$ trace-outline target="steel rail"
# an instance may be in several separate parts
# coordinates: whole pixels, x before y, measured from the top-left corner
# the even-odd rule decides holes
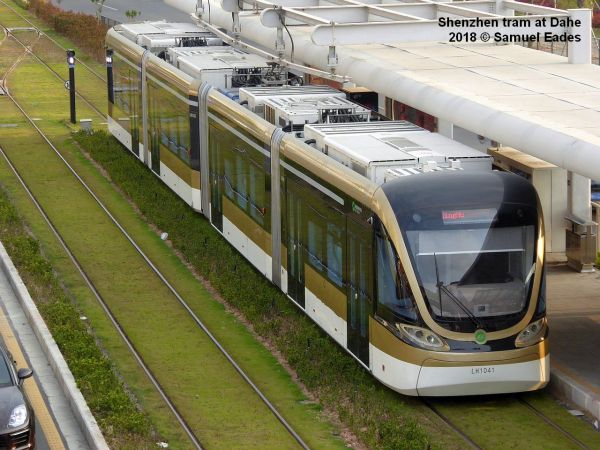
[[[30,54],[34,57],[44,66],[50,71],[59,79],[63,82],[67,81],[62,78],[60,74],[50,66],[47,62],[40,58],[37,54],[33,52],[32,48],[21,41],[14,33],[10,33],[9,29],[2,25],[0,26],[5,29],[9,37],[11,37],[22,46],[25,50],[26,54]],[[76,94],[89,106],[102,118],[106,117],[104,113],[100,110],[78,90],[76,88]]]
[[[31,21],[17,11],[10,5],[3,0],[0,0],[0,3],[4,4],[8,8],[12,11],[22,19],[36,29],[39,34],[43,34],[45,36],[56,45],[60,48],[66,51],[67,49],[60,44],[60,43],[37,27],[34,22]],[[96,72],[89,66],[80,59],[76,57],[76,61],[90,71],[95,76],[101,80],[106,83],[106,79]]]
[[[109,218],[125,237],[144,260],[151,269],[165,285],[183,307],[188,313],[197,325],[208,337],[244,380],[258,396],[275,417],[302,448],[307,450],[310,448],[300,436],[285,419],[281,414],[256,385],[210,331],[181,296],[149,258],[93,191],[78,174],[43,132],[20,105],[12,95],[8,94],[9,97],[40,135],[47,143],[84,188],[92,197]]]
[[[79,272],[90,290],[94,295],[109,319],[119,334],[138,363],[176,418],[190,439],[198,450],[203,449],[200,442],[163,389],[160,384],[151,371],[144,362],[125,332],[81,265],[66,243],[41,205],[37,200],[12,162],[0,145],[0,152],[26,192],[60,244],[67,254],[72,262]],[[52,148],[52,145],[26,112],[20,106],[7,89],[6,94],[10,99],[19,109],[25,118],[33,125],[36,130]],[[3,84],[7,77],[26,53],[11,66],[3,76],[1,80]]]
[[[576,445],[583,449],[590,449],[587,445],[583,443],[574,436],[551,419],[547,416],[541,411],[526,400],[521,396],[517,396],[518,400],[531,411],[537,416],[544,421],[544,422],[558,431]]]
[[[449,419],[446,415],[441,412],[428,400],[420,396],[420,400],[435,414],[448,426],[465,440],[468,445],[472,448],[478,450],[482,450],[482,447],[475,442],[465,433]]]
[[[88,287],[121,337],[139,365],[165,402],[197,449],[202,450],[202,445],[185,420],[181,415],[151,371],[145,363],[143,359],[121,326],[97,289],[79,262],[66,243],[45,211],[39,203],[10,159],[1,146],[0,153],[3,157],[33,203],[68,256],[71,261],[82,277]]]

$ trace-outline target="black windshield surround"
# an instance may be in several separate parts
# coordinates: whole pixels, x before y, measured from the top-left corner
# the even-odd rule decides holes
[[[383,188],[398,220],[429,313],[440,326],[452,331],[470,333],[481,327],[489,332],[505,329],[521,321],[528,308],[534,278],[539,221],[537,195],[529,182],[515,175],[499,172],[444,172],[417,175],[384,184]]]

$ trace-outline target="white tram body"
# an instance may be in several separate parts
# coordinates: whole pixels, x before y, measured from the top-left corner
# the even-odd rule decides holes
[[[391,179],[394,173],[403,173],[389,169],[403,169],[405,174],[414,174],[448,168],[455,169],[491,171],[492,167],[492,158],[476,150],[407,122],[385,121],[383,122],[366,122],[339,124],[323,124],[307,125],[304,130],[304,137],[315,141],[316,148],[347,167],[368,178],[376,184],[381,184]]]
[[[442,396],[488,394],[534,390],[546,385],[550,377],[545,304],[544,229],[538,197],[532,185],[518,176],[491,170],[491,157],[404,121],[366,121],[371,115],[332,88],[319,86],[236,86],[239,96],[225,95],[209,83],[225,90],[228,74],[213,78],[205,76],[214,66],[208,54],[222,54],[227,47],[204,47],[200,59],[175,39],[171,46],[146,49],[139,44],[156,31],[129,25],[112,28],[107,34],[106,47],[113,52],[113,83],[109,87],[109,131],[196,211],[204,215],[216,229],[269,280],[382,383],[406,395]],[[248,66],[253,83],[272,82],[259,61]],[[322,114],[324,104],[343,106],[344,114]],[[254,62],[254,57],[231,49],[232,54]],[[295,105],[302,105],[302,114],[293,114]]]

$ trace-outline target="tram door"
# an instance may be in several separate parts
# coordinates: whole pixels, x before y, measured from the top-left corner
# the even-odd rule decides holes
[[[286,181],[286,211],[287,239],[286,243],[287,249],[287,257],[288,295],[303,308],[305,304],[304,259],[304,248],[302,244],[302,199],[294,182],[288,179]]]
[[[210,193],[210,216],[212,224],[220,231],[223,232],[223,216],[222,207],[223,201],[222,196],[224,192],[223,182],[224,176],[224,168],[222,151],[219,145],[223,140],[225,146],[229,142],[221,137],[225,134],[225,130],[213,122],[209,122],[209,161]]]
[[[373,232],[371,227],[366,224],[361,224],[349,218],[347,218],[347,242],[346,246],[347,270],[347,329],[348,349],[367,366],[369,366],[369,331],[368,326],[369,314],[372,310],[373,288],[373,257],[372,246]]]

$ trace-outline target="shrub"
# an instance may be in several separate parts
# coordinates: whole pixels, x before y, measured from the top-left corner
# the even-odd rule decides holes
[[[592,27],[595,28],[600,28],[600,11],[594,11],[592,18]]]
[[[30,0],[28,9],[57,32],[72,40],[81,48],[100,61],[104,60],[104,40],[109,27],[100,22],[93,16],[85,14],[62,10],[46,0]]]

